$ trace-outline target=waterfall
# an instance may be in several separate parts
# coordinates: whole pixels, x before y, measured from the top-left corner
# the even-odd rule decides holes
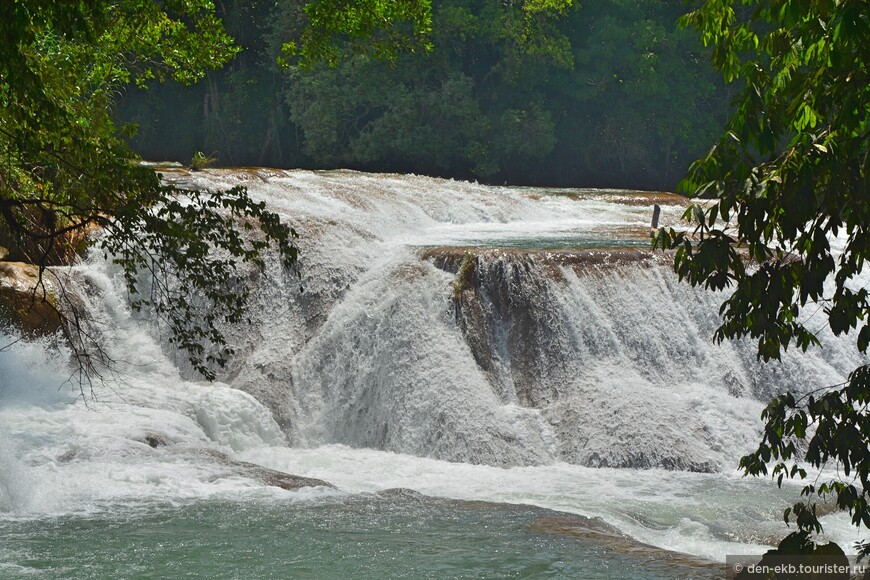
[[[114,362],[105,382],[83,393],[69,383],[68,351],[48,341],[20,341],[14,333],[0,334],[0,412],[0,516],[112,513],[146,503],[245,497],[275,498],[274,473],[252,470],[249,462],[335,484],[341,491],[319,488],[294,495],[293,501],[401,487],[450,498],[533,504],[599,518],[639,541],[715,559],[773,542],[780,534],[780,510],[795,499],[768,482],[736,477],[737,460],[758,443],[763,405],[774,393],[839,383],[863,359],[850,341],[821,332],[824,347],[805,353],[787,352],[780,363],[760,364],[751,342],[712,343],[723,295],[693,288],[675,279],[668,255],[649,252],[648,228],[653,204],[662,206],[662,225],[677,225],[686,203],[674,195],[600,190],[548,190],[499,187],[413,176],[255,169],[166,172],[165,179],[181,186],[214,189],[243,185],[300,232],[301,280],[268,261],[266,272],[251,277],[250,324],[222,328],[236,354],[214,383],[204,383],[169,341],[164,328],[129,308],[120,270],[96,253],[74,266],[57,271],[88,316],[89,329]],[[847,518],[834,515],[840,541],[851,532]]]
[[[788,353],[781,364],[758,364],[752,343],[712,344],[723,294],[694,289],[676,280],[666,255],[650,253],[645,235],[653,201],[663,204],[663,221],[675,224],[685,202],[675,196],[606,191],[550,191],[497,188],[411,176],[376,176],[347,172],[215,172],[175,178],[203,189],[241,184],[282,213],[302,233],[302,286],[274,271],[255,291],[255,327],[230,329],[239,354],[225,380],[267,404],[294,445],[307,447],[336,443],[461,462],[502,466],[547,464],[558,460],[592,467],[661,468],[707,472],[728,469],[758,440],[760,405],[778,391],[838,383],[860,358],[847,341],[826,340],[828,348],[803,355]]]

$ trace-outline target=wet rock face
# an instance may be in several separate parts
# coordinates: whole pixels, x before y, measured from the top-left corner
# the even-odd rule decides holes
[[[297,490],[306,487],[323,487],[335,489],[335,486],[323,480],[298,476],[262,467],[258,465],[245,462],[234,462],[230,465],[237,467],[249,476],[257,479],[267,485],[284,489],[290,491]]]
[[[55,292],[55,283],[53,277],[48,271],[44,271],[41,281],[38,266],[17,262],[0,262],[0,320],[30,336],[53,334],[63,326],[62,318],[57,309],[58,304]]]
[[[212,449],[195,449],[186,451],[201,457],[208,457],[227,468],[226,476],[233,475],[239,475],[257,480],[266,485],[292,491],[307,487],[321,487],[336,489],[331,483],[318,479],[299,476],[275,470],[251,463],[235,460],[225,453]]]
[[[657,258],[648,251],[619,249],[539,251],[509,250],[487,250],[475,252],[451,248],[436,248],[423,255],[440,268],[455,273],[454,296],[456,319],[479,367],[486,372],[506,403],[515,398],[524,406],[542,408],[554,403],[564,394],[559,376],[565,367],[565,356],[577,351],[568,330],[562,323],[560,313],[553,307],[559,303],[557,283],[563,281],[566,270],[581,275],[594,275],[595,270],[615,268],[653,261]]]
[[[535,263],[529,255],[494,258],[490,256],[466,257],[457,275],[458,292],[454,294],[457,321],[463,332],[479,367],[485,371],[505,403],[516,397],[523,406],[538,407],[553,399],[557,395],[548,389],[526,387],[542,383],[539,379],[555,361],[551,360],[555,354],[546,349],[554,330],[538,323],[547,318],[543,308],[552,298],[544,281],[533,274]]]
[[[723,417],[718,413],[699,412],[714,397],[718,384],[741,373],[742,361],[724,362],[706,356],[705,342],[715,329],[717,320],[694,313],[705,311],[679,303],[687,289],[674,285],[667,258],[637,250],[517,251],[430,249],[422,257],[454,275],[453,302],[455,320],[476,363],[503,404],[534,410],[550,431],[557,459],[570,463],[603,468],[656,468],[702,472],[718,471],[725,449],[744,443],[721,437]],[[738,397],[742,391],[736,388],[722,391],[721,397]],[[696,393],[698,384],[709,390]]]

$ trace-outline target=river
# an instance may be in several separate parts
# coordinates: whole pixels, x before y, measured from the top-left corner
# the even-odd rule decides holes
[[[301,280],[271,264],[263,274],[252,274],[251,323],[224,329],[237,354],[212,384],[198,378],[147,313],[131,313],[118,268],[96,253],[61,271],[89,314],[89,327],[114,361],[112,369],[82,392],[70,376],[67,351],[47,341],[20,341],[12,330],[0,336],[0,439],[0,577],[90,578],[156,576],[277,577],[715,577],[726,554],[761,553],[783,536],[782,509],[798,499],[799,486],[740,477],[736,462],[759,440],[763,403],[777,391],[838,383],[862,360],[852,344],[823,334],[824,347],[762,366],[749,342],[712,343],[721,295],[691,288],[675,279],[666,255],[649,253],[648,229],[653,204],[661,205],[663,224],[678,224],[686,203],[673,195],[607,190],[553,190],[499,187],[414,176],[253,169],[166,172],[166,180],[204,190],[242,185],[300,231]],[[270,485],[241,461],[334,484],[291,491]],[[823,517],[828,535],[845,546],[860,538],[843,513]]]

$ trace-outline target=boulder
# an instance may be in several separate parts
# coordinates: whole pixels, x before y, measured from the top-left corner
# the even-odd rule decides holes
[[[16,328],[28,335],[51,335],[63,326],[63,319],[57,309],[58,304],[54,278],[48,271],[44,271],[41,283],[38,266],[17,262],[0,262],[0,321]]]
[[[259,481],[268,486],[278,487],[289,491],[293,491],[305,487],[323,487],[337,489],[331,483],[318,479],[299,476],[268,468],[252,463],[235,460],[225,453],[215,449],[205,448],[193,449],[193,454],[200,457],[209,457],[217,463],[226,467],[228,471],[220,476],[224,477],[234,475],[250,478]]]

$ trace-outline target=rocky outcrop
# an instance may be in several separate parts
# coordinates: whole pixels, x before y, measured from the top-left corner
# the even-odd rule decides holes
[[[243,470],[247,474],[268,486],[277,487],[291,491],[306,487],[325,487],[335,489],[335,486],[325,481],[314,478],[310,478],[298,476],[271,469],[245,462],[234,462],[233,465],[238,467]]]
[[[639,542],[621,533],[615,528],[600,520],[577,515],[556,513],[552,515],[542,515],[529,525],[530,530],[537,533],[556,534],[575,538],[582,541],[586,544],[627,556],[639,558],[649,567],[673,574],[679,569],[678,576],[691,577],[717,577],[722,565],[697,556],[666,550]]]
[[[63,326],[63,318],[59,312],[56,290],[57,281],[49,271],[43,271],[41,277],[38,266],[19,262],[0,262],[0,321],[17,329],[30,336],[49,335],[53,334]]]
[[[220,477],[238,475],[256,480],[266,485],[280,488],[291,491],[306,487],[324,487],[335,489],[334,485],[320,479],[297,476],[251,463],[235,460],[225,453],[212,449],[196,449],[193,453],[198,456],[206,456],[212,458],[215,462],[228,468],[227,472]]]
[[[477,262],[489,263],[500,261],[515,263],[534,263],[546,273],[559,277],[559,268],[565,267],[572,269],[578,273],[608,266],[616,267],[628,264],[659,262],[671,259],[666,252],[654,252],[645,248],[605,248],[551,249],[532,250],[524,249],[485,249],[455,246],[430,247],[422,252],[421,258],[431,262],[441,269],[453,273],[462,273],[463,267],[470,258]]]
[[[492,384],[505,402],[517,399],[523,406],[545,408],[560,399],[559,380],[544,380],[563,365],[562,356],[571,349],[570,340],[562,328],[555,324],[552,306],[559,298],[553,295],[553,281],[562,281],[571,270],[579,276],[595,276],[621,268],[655,264],[662,256],[645,249],[611,248],[551,250],[486,249],[440,247],[426,250],[421,257],[443,270],[454,274],[453,296],[456,321],[461,328],[477,364],[489,377]]]

